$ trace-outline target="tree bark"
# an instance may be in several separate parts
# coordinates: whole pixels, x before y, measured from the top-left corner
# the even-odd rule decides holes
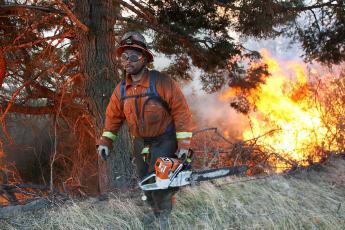
[[[120,9],[118,3],[110,0],[78,0],[76,3],[76,15],[80,21],[90,28],[87,32],[81,30],[78,34],[80,67],[85,81],[85,93],[88,100],[87,106],[90,114],[94,120],[94,127],[97,138],[101,135],[104,119],[105,110],[116,84],[120,80],[115,60],[115,38],[114,27],[115,21],[112,16],[117,13],[113,9]],[[99,190],[101,194],[118,187],[128,185],[128,180],[123,183],[119,183],[121,176],[124,172],[123,170],[131,171],[130,154],[131,145],[129,135],[125,127],[120,130],[120,138],[115,147],[116,154],[111,151],[111,157],[105,162],[98,158]],[[90,150],[90,154],[96,154],[95,148]]]
[[[4,78],[6,73],[6,66],[5,55],[1,48],[0,49],[0,88],[1,88],[3,81]]]

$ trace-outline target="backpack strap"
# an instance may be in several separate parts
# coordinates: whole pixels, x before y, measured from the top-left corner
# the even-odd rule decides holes
[[[142,93],[137,95],[134,95],[126,96],[126,79],[123,79],[120,84],[120,98],[122,109],[123,109],[124,104],[124,100],[131,98],[135,98],[135,105],[136,113],[138,118],[140,117],[142,125],[145,125],[144,124],[144,114],[145,108],[147,104],[150,100],[154,100],[161,104],[166,111],[170,114],[171,114],[171,110],[169,105],[158,93],[156,88],[156,84],[158,76],[158,71],[154,70],[153,70],[149,72],[149,86],[146,93]],[[141,109],[141,114],[139,114],[138,98],[143,97],[147,97],[145,96],[149,97],[144,101],[142,108]],[[144,128],[143,126],[141,127]]]
[[[124,102],[123,101],[130,98],[138,98],[147,96],[150,97],[155,96],[159,96],[156,90],[156,85],[157,71],[154,71],[155,72],[153,77],[151,77],[151,73],[152,71],[150,71],[150,76],[149,74],[150,80],[149,78],[150,83],[149,87],[146,93],[137,94],[137,95],[126,96],[126,79],[123,79],[120,84],[120,101]]]
[[[144,105],[151,99],[158,101],[170,115],[171,111],[169,104],[158,94],[158,93],[156,89],[156,85],[158,73],[158,71],[154,70],[153,70],[149,72],[150,82],[149,88],[147,93],[150,94],[148,99],[145,101]]]
[[[121,83],[120,88],[120,101],[123,101],[125,99],[126,95],[126,87],[125,89],[126,85],[126,80],[125,78],[121,81],[120,85]]]
[[[156,87],[157,71],[155,70],[153,70],[149,72],[149,85],[148,92],[146,93],[150,94],[150,93],[157,97],[159,97],[158,93],[157,92]]]
[[[148,88],[146,93],[144,93],[136,95],[126,96],[126,79],[123,79],[120,84],[120,100],[123,101],[126,99],[131,98],[136,98],[148,96],[150,98],[159,99],[159,101],[168,112],[170,111],[170,109],[168,103],[160,97],[156,89],[156,83],[157,79],[158,71],[154,70],[150,71],[149,72],[149,88]]]

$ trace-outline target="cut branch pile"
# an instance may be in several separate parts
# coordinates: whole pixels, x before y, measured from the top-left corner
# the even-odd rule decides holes
[[[8,169],[4,170],[3,168],[0,172],[2,182],[0,185],[0,207],[10,206],[17,205],[25,205],[37,200],[42,199],[52,199],[53,196],[56,201],[57,198],[61,200],[67,198],[68,196],[62,193],[55,189],[51,190],[49,186],[45,185],[33,184],[28,184],[20,183],[20,179],[16,176],[13,176],[13,171],[9,177],[8,173]]]
[[[198,170],[203,169],[226,167],[245,164],[250,167],[247,174],[250,175],[266,174],[293,170],[306,164],[303,160],[299,162],[280,155],[268,146],[263,146],[259,144],[259,140],[264,137],[280,130],[272,130],[265,134],[250,140],[244,141],[237,141],[233,143],[219,133],[216,128],[212,128],[199,131],[194,134],[192,143],[194,152],[193,167]],[[308,166],[325,161],[329,155],[332,155],[333,153],[321,150],[314,153],[314,156],[318,154],[320,161],[314,162],[312,158],[308,160]]]

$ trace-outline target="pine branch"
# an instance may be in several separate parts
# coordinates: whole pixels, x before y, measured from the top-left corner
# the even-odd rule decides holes
[[[17,49],[29,47],[33,46],[45,41],[58,39],[59,38],[69,38],[73,35],[68,31],[67,32],[60,34],[48,37],[34,41],[32,41],[25,43],[17,45],[7,46],[8,47],[3,47],[3,51],[4,49],[5,51]]]
[[[280,9],[280,11],[284,11],[301,12],[309,10],[318,9],[325,7],[344,7],[344,4],[342,4],[336,3],[339,1],[330,0],[332,1],[322,3],[320,4],[316,4],[308,6],[301,6],[291,7],[280,5],[277,2],[276,5],[277,9]],[[238,11],[242,11],[244,8],[245,7],[237,6],[236,6],[230,3],[225,3],[227,2],[217,0],[217,1],[213,2],[217,5],[226,8],[224,9],[229,9]]]
[[[203,58],[201,59],[207,59],[201,51],[202,48],[195,43],[193,43],[197,41],[191,37],[187,35],[182,35],[173,31],[169,28],[167,26],[163,26],[157,23],[155,23],[151,21],[145,21],[146,18],[141,20],[134,19],[128,17],[116,16],[116,20],[124,21],[140,25],[143,25],[156,31],[162,33],[166,34],[175,39],[179,42],[182,46],[189,47],[191,51],[193,56],[198,56]]]
[[[152,21],[152,18],[144,13],[135,8],[133,5],[131,5],[128,3],[124,1],[120,0],[120,2],[119,0],[120,4],[132,11],[132,12],[136,14],[140,17],[147,20],[148,21]]]
[[[12,104],[11,107],[8,112],[15,113],[27,114],[34,115],[39,115],[54,114],[55,112],[55,107],[53,106],[41,106],[37,107],[31,106],[25,106],[16,104]],[[6,103],[2,103],[1,105],[0,103],[0,108],[5,108],[9,105]]]
[[[333,4],[334,2],[338,2],[336,1],[331,1],[320,4],[316,4],[308,6],[294,7],[288,8],[290,7],[281,7],[284,9],[290,11],[297,11],[297,12],[301,11],[305,11],[310,10],[317,9],[325,7],[344,7],[344,4]]]
[[[57,4],[64,10],[69,18],[80,28],[85,32],[88,32],[89,30],[89,28],[78,19],[68,7],[66,4],[65,4],[60,0],[56,0]]]
[[[130,2],[138,8],[153,21],[156,21],[155,16],[149,11],[150,10],[146,8],[138,2],[133,0],[130,0]]]
[[[39,6],[30,5],[20,4],[10,4],[8,5],[0,5],[0,12],[6,10],[13,10],[26,9],[35,10],[47,13],[53,13],[62,15],[66,15],[66,13],[60,10],[54,8]]]

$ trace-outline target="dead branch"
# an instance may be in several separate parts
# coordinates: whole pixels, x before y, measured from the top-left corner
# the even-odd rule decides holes
[[[322,3],[319,3],[308,6],[290,7],[283,6],[281,5],[277,5],[278,8],[279,6],[279,10],[284,12],[287,11],[297,12],[301,12],[313,9],[319,9],[325,7],[340,7],[338,8],[345,7],[340,3],[338,4],[334,3],[338,1],[336,1],[330,0],[330,1]],[[236,10],[239,11],[243,10],[243,7],[237,6],[233,4],[229,3],[224,3],[221,1],[215,1],[215,4],[219,6],[223,7],[226,9]]]
[[[2,194],[5,196],[2,196],[12,204],[17,203],[17,200],[15,194],[14,196],[14,192],[6,189],[3,189],[0,185],[0,194]],[[2,170],[0,171],[3,183],[8,183],[8,176],[6,172],[7,171]]]
[[[153,13],[149,12],[151,11],[145,7],[138,2],[139,1],[130,0],[130,2],[138,8],[148,17],[152,20],[156,22],[156,19]]]
[[[67,5],[60,0],[56,0],[56,1],[60,7],[64,10],[69,18],[80,28],[85,32],[89,32],[89,28],[78,19],[74,14],[68,7]]]
[[[47,13],[51,13],[63,15],[66,15],[66,13],[57,9],[49,7],[37,6],[32,5],[18,4],[10,4],[8,5],[1,5],[0,8],[0,13],[1,11],[10,10],[16,10],[25,9],[36,10]]]
[[[38,40],[25,43],[17,45],[13,45],[5,47],[2,48],[6,51],[13,50],[17,49],[30,47],[46,41],[53,40],[64,37],[64,38],[69,37],[69,38],[73,36],[71,32],[69,31],[66,32],[61,34],[60,34],[48,37],[43,38]]]
[[[8,206],[0,208],[0,219],[9,218],[17,215],[24,212],[33,211],[45,208],[52,206],[52,202],[46,199],[40,198],[41,199],[37,199],[27,204],[23,205]]]
[[[262,137],[263,137],[270,134],[275,132],[277,131],[281,131],[281,129],[273,129],[259,136],[255,137],[251,139],[246,140],[243,142],[250,142],[255,141],[255,142]]]
[[[1,186],[0,184],[0,188],[5,190],[20,189],[33,189],[45,191],[49,190],[49,186],[44,185],[30,184],[2,184]]]
[[[138,7],[141,11],[140,11],[133,6],[128,3],[124,1],[120,0],[120,4],[132,11],[132,12],[136,14],[140,17],[147,20],[149,22],[155,22],[153,23],[157,24],[157,22],[154,16],[150,13],[145,10],[143,12],[144,7],[134,1],[131,0],[131,3]]]
[[[22,89],[27,87],[39,77],[39,74],[38,76],[34,76],[27,80],[12,94],[11,98],[7,103],[6,107],[3,111],[2,109],[2,114],[0,118],[0,121],[2,125],[2,129],[6,137],[10,143],[13,143],[13,140],[7,130],[6,125],[5,118],[7,114],[11,109],[14,105],[15,98],[17,97],[22,90]],[[19,107],[16,108],[19,110]],[[23,109],[23,108],[24,107],[20,108]]]
[[[194,136],[203,132],[210,131],[214,131],[221,139],[230,144],[234,144],[232,142],[227,139],[221,134],[219,133],[217,128],[213,127],[214,128],[207,128],[198,130],[194,132],[193,131],[193,136]]]
[[[119,16],[117,16],[119,15],[115,16],[117,20],[124,21],[140,25],[143,25],[154,30],[167,35],[177,40],[182,46],[187,47],[190,49],[192,56],[198,57],[198,58],[202,60],[206,60],[206,58],[202,52],[201,53],[202,48],[198,44],[194,43],[195,39],[187,35],[182,35],[177,33],[173,31],[169,28],[163,26],[150,20],[150,18],[144,15],[142,15],[143,19],[142,20]],[[138,12],[140,16],[140,14],[142,13]]]
[[[26,114],[35,115],[41,115],[50,114],[54,114],[55,108],[54,106],[42,106],[38,107],[18,105],[16,104],[12,104],[10,108],[7,112],[16,113]],[[0,107],[4,108],[8,107],[8,103],[0,103]]]

